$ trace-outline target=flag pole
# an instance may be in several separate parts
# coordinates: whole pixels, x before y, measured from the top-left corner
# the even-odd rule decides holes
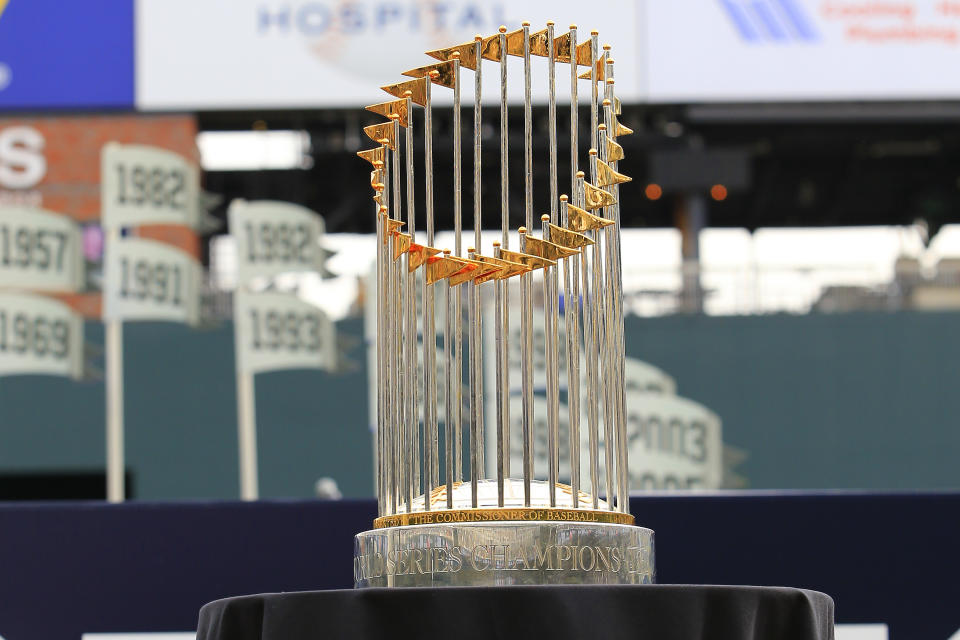
[[[457,287],[454,292],[453,309],[448,305],[448,313],[454,313],[454,352],[452,357],[448,350],[448,358],[453,357],[453,375],[448,375],[449,382],[448,393],[453,393],[451,401],[453,413],[447,413],[446,420],[452,422],[453,426],[448,435],[452,440],[451,455],[452,471],[447,473],[448,485],[449,507],[452,508],[453,481],[462,479],[462,414],[463,368],[462,352],[463,340],[461,288]],[[454,252],[457,257],[463,257],[462,236],[462,124],[460,79],[461,59],[461,52],[454,52],[452,56],[454,71],[454,87],[453,92],[454,104],[453,121],[454,155],[454,217],[455,239]]]
[[[496,414],[498,507],[504,507],[505,477],[509,476],[508,446],[509,438],[509,373],[508,365],[509,309],[509,282],[505,279],[497,279],[495,283],[496,299],[496,321],[495,334],[497,349],[497,409]],[[507,99],[507,85],[508,59],[506,27],[500,26],[498,35],[499,43],[500,87],[500,156],[501,190],[501,236],[500,243],[494,247],[494,256],[499,257],[500,248],[509,249],[509,168],[508,159],[509,131]],[[523,31],[525,36],[528,32],[528,23],[524,23]]]
[[[483,387],[482,383],[481,330],[481,298],[479,284],[471,283],[469,352],[470,362],[470,408],[471,412],[470,429],[471,499],[471,506],[475,509],[478,505],[478,493],[479,471],[478,466],[482,465],[482,451],[477,451],[478,430],[482,439],[483,408],[482,403]],[[468,255],[481,247],[481,232],[482,152],[481,144],[482,109],[482,63],[483,37],[476,35],[474,43],[476,65],[475,74],[474,120],[474,150],[473,159],[474,181],[474,247],[468,250]]]
[[[258,500],[258,474],[255,414],[255,390],[253,373],[238,371],[237,378],[238,425],[239,430],[241,499],[247,501]]]
[[[107,474],[107,498],[109,502],[118,503],[123,502],[125,498],[124,394],[123,325],[121,320],[109,317],[105,326],[105,355],[106,433]],[[120,240],[120,231],[116,227],[107,231],[107,250],[113,249]]]

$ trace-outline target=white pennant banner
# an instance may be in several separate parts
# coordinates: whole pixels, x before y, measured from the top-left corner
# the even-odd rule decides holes
[[[0,287],[24,290],[69,292],[78,290],[83,283],[83,263],[80,228],[70,218],[47,210],[22,207],[2,207],[0,211]]]
[[[19,293],[0,293],[0,375],[37,374],[56,375],[81,378],[83,365],[83,319],[68,306],[56,300],[42,296]]]

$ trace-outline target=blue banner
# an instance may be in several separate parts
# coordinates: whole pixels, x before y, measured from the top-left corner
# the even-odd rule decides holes
[[[82,2],[57,0],[0,0],[0,110],[31,109],[132,108],[134,101],[134,0],[87,0]]]

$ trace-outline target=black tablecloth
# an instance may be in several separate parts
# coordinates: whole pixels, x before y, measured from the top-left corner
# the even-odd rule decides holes
[[[660,640],[775,640],[833,640],[833,600],[820,592],[789,588],[711,586],[651,585],[647,586],[585,586],[425,588],[342,590],[256,595],[219,600],[206,605],[200,612],[197,640],[319,640],[329,638],[388,640],[399,637],[439,638],[535,638],[566,639],[645,638]]]

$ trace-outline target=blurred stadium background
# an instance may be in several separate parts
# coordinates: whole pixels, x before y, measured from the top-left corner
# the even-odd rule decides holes
[[[104,497],[103,328],[100,319],[100,150],[109,141],[152,145],[177,152],[200,164],[206,213],[199,231],[161,224],[141,232],[198,256],[205,267],[201,326],[132,322],[126,329],[126,468],[129,496],[142,499],[237,497],[237,420],[231,295],[236,285],[236,255],[225,216],[233,199],[278,200],[304,205],[325,219],[326,272],[280,278],[277,285],[321,307],[337,323],[338,365],[333,371],[283,371],[257,377],[261,496],[315,496],[319,478],[332,478],[346,497],[372,496],[371,422],[363,303],[373,244],[367,167],[354,153],[368,145],[361,127],[378,119],[361,108],[386,98],[375,87],[395,80],[396,70],[424,64],[423,51],[526,20],[596,28],[614,45],[624,123],[637,133],[622,140],[627,156],[620,169],[635,180],[622,189],[628,354],[667,373],[681,395],[709,408],[723,422],[724,487],[766,489],[938,489],[958,486],[960,396],[955,391],[960,344],[960,83],[952,72],[960,62],[960,3],[938,0],[879,2],[864,0],[688,0],[591,3],[549,2],[261,0],[106,0],[90,3],[0,0],[0,205],[34,205],[68,215],[82,224],[88,281],[82,292],[62,297],[86,317],[85,371],[81,381],[37,375],[0,377],[0,499]],[[452,230],[450,106],[435,110],[437,226]],[[497,115],[485,113],[485,210],[499,211]],[[510,112],[510,165],[522,167],[522,109]],[[535,137],[535,185],[545,183],[546,135]],[[541,86],[534,120],[545,121]],[[522,223],[523,202],[517,202],[512,224]]]

